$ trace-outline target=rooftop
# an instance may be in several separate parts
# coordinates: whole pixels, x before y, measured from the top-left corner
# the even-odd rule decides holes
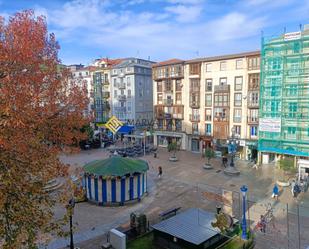
[[[172,59],[160,62],[157,63],[152,66],[155,67],[168,65],[175,64],[179,64],[184,62],[184,60],[181,60],[179,59],[174,58]]]
[[[113,176],[115,177],[120,176],[124,176],[128,174],[141,173],[147,171],[149,167],[148,168],[148,163],[142,160],[121,157],[119,156],[113,156],[111,157],[106,159],[93,161],[85,165],[84,168],[85,172],[89,174],[93,174],[99,176]]]
[[[219,228],[213,228],[211,224],[215,219],[215,214],[196,208],[191,208],[179,214],[152,226],[156,230],[166,233],[175,237],[186,241],[196,245],[199,245],[220,233]]]
[[[203,62],[209,62],[213,61],[222,60],[232,59],[245,57],[254,56],[260,56],[260,51],[250,51],[252,52],[248,52],[233,54],[224,55],[209,57],[198,58],[194,59],[185,61],[186,63]]]

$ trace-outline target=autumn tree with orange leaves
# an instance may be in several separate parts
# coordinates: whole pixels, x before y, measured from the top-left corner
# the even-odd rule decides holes
[[[54,35],[48,33],[45,17],[35,17],[33,11],[25,11],[16,14],[6,21],[0,16],[0,246],[6,249],[35,248],[39,235],[52,232],[57,228],[53,218],[53,207],[63,196],[47,194],[44,188],[49,180],[68,175],[67,168],[58,158],[59,153],[72,152],[80,140],[86,138],[80,131],[81,127],[89,123],[89,118],[84,116],[83,112],[88,104],[86,89],[82,89],[77,85],[68,83],[69,74],[65,69],[61,69],[58,54],[59,47]]]

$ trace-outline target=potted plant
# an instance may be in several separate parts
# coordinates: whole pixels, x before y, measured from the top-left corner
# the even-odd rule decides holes
[[[213,149],[208,147],[207,147],[205,151],[205,154],[204,154],[207,159],[207,161],[203,167],[205,169],[211,169],[213,168],[211,164],[210,165],[210,160],[215,157],[215,153]]]
[[[282,177],[277,181],[277,184],[282,187],[286,187],[290,185],[289,178],[296,173],[296,169],[294,166],[294,158],[290,157],[286,157],[279,160],[279,166],[283,173]]]
[[[168,144],[168,151],[171,152],[172,152],[172,156],[168,159],[173,162],[178,161],[178,157],[177,159],[176,154],[177,150],[179,150],[179,146],[178,146],[177,142],[174,141]]]

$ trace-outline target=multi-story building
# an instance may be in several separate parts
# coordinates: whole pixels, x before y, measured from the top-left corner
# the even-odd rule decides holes
[[[91,71],[95,69],[96,68],[92,66],[86,67],[80,64],[78,65],[71,65],[66,67],[71,71],[71,79],[81,87],[86,87],[87,91],[87,95],[89,99],[89,102],[88,107],[85,111],[85,114],[88,115],[91,113],[93,104],[94,104],[93,93],[93,84],[91,76]]]
[[[143,124],[143,120],[150,120],[153,116],[153,106],[152,95],[153,97],[152,88],[153,90],[152,81],[152,66],[153,62],[146,60],[135,58],[126,58],[112,67],[110,72],[111,76],[111,113],[123,122],[134,122],[138,129],[139,124]]]
[[[283,34],[277,37],[263,38],[262,43],[261,86],[261,99],[260,103],[261,107],[260,120],[259,143],[260,161],[263,163],[268,163],[279,158],[283,155],[295,156],[294,158],[309,158],[309,26],[307,25],[304,30],[296,32]]]
[[[123,59],[107,59],[103,59],[97,60],[92,64],[97,68],[92,71],[93,87],[93,100],[94,98],[93,108],[95,116],[95,123],[100,126],[100,124],[107,122],[107,121],[111,115],[111,86],[110,82],[111,76],[111,70],[113,66],[121,62]]]
[[[155,124],[156,124],[154,136],[154,143],[158,145],[165,146],[173,139],[181,143],[181,148],[186,150],[186,136],[183,130],[184,108],[184,95],[183,91],[184,79],[184,61],[176,59],[174,59],[167,61],[158,63],[153,66],[153,79],[154,83],[153,85],[154,117],[156,121]]]
[[[180,126],[178,137],[181,138],[181,148],[196,152],[201,152],[208,146],[221,145],[226,146],[226,141],[231,134],[233,126],[239,139],[243,158],[251,159],[257,155],[257,145],[259,85],[259,62],[260,54],[258,51],[245,53],[196,59],[186,61],[174,60],[156,64],[154,71],[154,97],[156,118],[158,119],[158,124],[163,124],[160,128],[167,132],[169,128],[163,125],[165,121],[160,121],[159,117],[160,113],[168,117],[178,114],[179,109],[183,118],[179,122],[178,128]],[[160,99],[168,98],[169,87],[163,88],[161,94],[158,90],[161,84],[169,86],[171,81],[173,91],[171,95],[173,100],[180,96],[182,106],[178,109],[174,108],[168,108],[168,106],[160,104]],[[179,79],[174,79],[167,73],[178,66],[183,70]],[[166,145],[166,139],[160,139],[163,135],[162,131],[157,131],[155,141],[159,145]],[[181,86],[178,93],[176,90],[177,80]],[[163,76],[162,80],[157,77],[161,74],[162,70]]]

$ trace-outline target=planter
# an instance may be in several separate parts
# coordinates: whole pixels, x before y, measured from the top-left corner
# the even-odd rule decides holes
[[[276,182],[279,186],[283,187],[287,187],[290,186],[290,182],[287,180],[288,181],[282,180],[277,180],[277,182]]]
[[[175,156],[173,156],[169,158],[169,161],[174,162],[178,161],[178,158]]]
[[[212,165],[210,164],[205,163],[203,166],[203,168],[209,170],[209,169],[213,169]]]

